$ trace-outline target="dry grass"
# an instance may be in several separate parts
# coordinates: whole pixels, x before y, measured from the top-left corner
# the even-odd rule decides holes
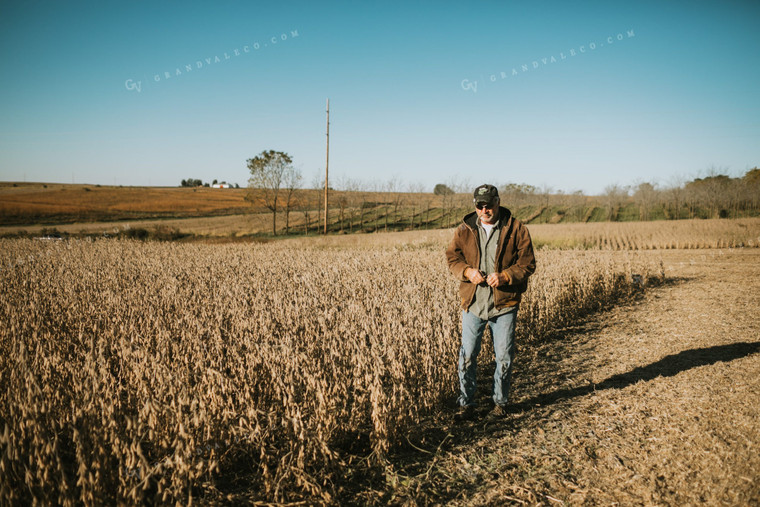
[[[529,226],[536,248],[547,249],[636,250],[705,249],[749,247],[760,248],[760,218],[693,220],[613,223],[543,224]],[[268,233],[271,229],[271,215],[267,213],[239,214],[240,215],[152,220],[134,220],[120,223],[104,222],[66,224],[55,226],[60,233],[114,235],[123,234],[131,229],[155,230],[164,228],[203,238],[236,240],[254,234]],[[352,234],[332,235],[327,238],[316,235],[315,217],[311,214],[310,236],[297,238],[296,244],[314,245],[318,248],[349,247],[368,249],[397,245],[399,249],[412,249],[448,241],[452,233],[450,229],[437,229],[369,234]],[[11,234],[23,231],[32,234],[40,234],[46,226],[0,226],[0,233]],[[304,232],[304,213],[294,212],[290,218],[291,230],[300,233]],[[278,215],[278,224],[284,227],[284,216]]]
[[[114,241],[0,240],[0,424],[2,428],[0,496],[4,503],[76,504],[214,501],[335,502],[346,497],[372,499],[354,491],[351,481],[393,471],[391,457],[412,442],[423,446],[430,423],[450,416],[449,403],[455,394],[455,361],[459,330],[456,287],[444,267],[443,250],[448,236],[410,242],[376,234],[371,241],[386,241],[383,247],[294,242],[260,245],[213,245]],[[657,259],[626,254],[575,251],[540,253],[539,270],[521,307],[520,341],[525,345],[543,343],[587,314],[663,278]]]
[[[658,252],[672,278],[665,285],[646,291],[645,296],[596,315],[568,330],[557,340],[524,346],[518,358],[515,391],[518,411],[498,424],[481,419],[462,428],[445,424],[425,446],[431,453],[397,461],[398,487],[369,498],[393,498],[394,503],[477,505],[757,505],[760,500],[760,455],[757,451],[760,441],[760,324],[756,316],[760,303],[760,256],[755,249],[705,252]]]
[[[123,234],[131,230],[144,230],[151,231],[161,229],[170,229],[201,238],[220,239],[227,238],[231,240],[252,234],[256,231],[261,232],[271,228],[271,215],[260,213],[248,213],[244,214],[188,218],[129,220],[118,222],[80,222],[69,224],[57,224],[53,228],[61,234],[89,236],[95,235],[107,237]],[[8,226],[0,227],[0,234],[15,234],[21,232],[40,235],[51,229],[51,225],[37,225],[35,226]]]
[[[537,245],[549,248],[571,248],[615,250],[685,249],[714,248],[760,247],[760,218],[744,218],[740,219],[682,220],[674,221],[639,222],[613,222],[562,224],[542,224],[530,226],[531,233]]]

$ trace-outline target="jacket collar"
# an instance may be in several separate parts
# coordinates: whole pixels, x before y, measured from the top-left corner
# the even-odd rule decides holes
[[[503,228],[508,222],[511,218],[511,214],[510,210],[500,205],[499,210],[499,217],[498,224],[500,228]],[[471,230],[477,230],[478,225],[477,224],[477,213],[474,211],[464,216],[463,220],[464,224],[468,226]]]

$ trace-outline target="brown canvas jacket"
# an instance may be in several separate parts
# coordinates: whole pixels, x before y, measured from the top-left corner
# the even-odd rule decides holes
[[[495,271],[503,273],[508,278],[508,283],[493,289],[495,307],[499,309],[518,304],[522,293],[526,290],[529,276],[535,272],[536,264],[532,243],[528,229],[522,222],[512,216],[510,211],[504,207],[499,207],[500,235],[497,250]],[[468,309],[474,299],[476,286],[463,275],[467,267],[478,269],[480,262],[480,252],[477,227],[477,214],[473,212],[464,217],[463,222],[455,231],[454,237],[446,251],[446,256],[451,273],[460,280],[459,295],[462,309]]]

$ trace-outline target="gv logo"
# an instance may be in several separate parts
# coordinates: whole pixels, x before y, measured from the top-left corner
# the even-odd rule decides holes
[[[467,90],[472,90],[475,94],[477,91],[477,81],[470,82],[470,81],[466,79],[461,82],[462,89],[466,91]]]
[[[141,92],[141,81],[134,82],[132,79],[128,79],[125,83],[125,86],[127,90],[132,91],[136,90],[137,92]]]

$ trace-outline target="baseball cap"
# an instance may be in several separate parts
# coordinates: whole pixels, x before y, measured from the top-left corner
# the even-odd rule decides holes
[[[489,205],[494,204],[499,197],[497,188],[494,185],[485,184],[478,187],[474,190],[474,198],[473,200],[475,204],[482,203]]]

